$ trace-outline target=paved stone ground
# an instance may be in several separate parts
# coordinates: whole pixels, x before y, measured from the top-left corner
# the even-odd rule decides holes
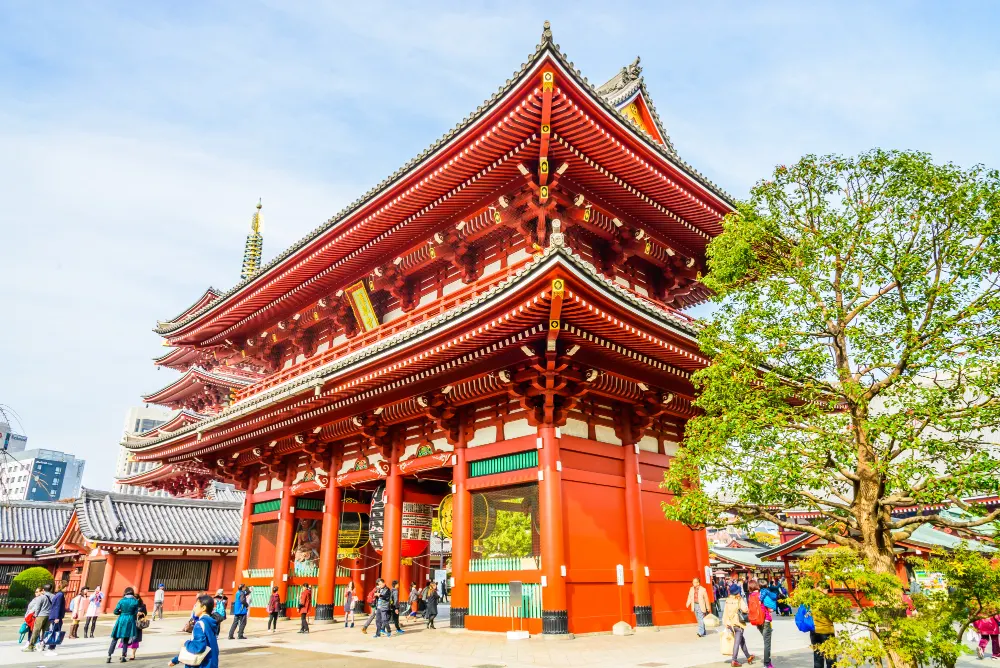
[[[296,668],[318,668],[324,666],[362,668],[401,668],[414,665],[441,668],[526,668],[530,666],[608,666],[632,668],[724,668],[729,662],[719,651],[718,636],[714,633],[703,639],[695,637],[693,626],[677,627],[623,637],[601,634],[581,636],[571,640],[554,640],[538,636],[525,641],[508,641],[501,635],[447,629],[446,617],[435,631],[424,629],[421,621],[404,627],[405,634],[379,639],[360,633],[360,622],[354,629],[345,629],[342,624],[312,625],[313,632],[306,636],[296,634],[297,620],[282,621],[282,631],[272,634],[265,631],[265,620],[252,618],[247,628],[248,641],[228,641],[228,624],[220,641],[222,668],[285,668],[292,662]],[[21,653],[15,636],[21,620],[0,620],[0,665],[42,666],[52,668],[105,665],[113,617],[100,620],[95,640],[68,640],[54,653]],[[178,631],[185,618],[180,614],[155,623],[146,632],[136,665],[164,667],[186,637]],[[777,668],[811,668],[813,662],[806,634],[798,632],[789,618],[775,621],[773,662]],[[752,630],[748,635],[749,649],[760,657],[762,646],[760,634]],[[979,663],[972,656],[959,662],[965,668],[985,668],[994,662]]]

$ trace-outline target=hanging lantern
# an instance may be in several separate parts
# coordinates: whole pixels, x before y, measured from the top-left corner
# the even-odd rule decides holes
[[[473,516],[472,537],[473,541],[479,541],[491,535],[495,528],[496,522],[496,509],[489,501],[485,494],[472,494]],[[453,495],[449,494],[443,498],[439,505],[438,510],[439,523],[443,534],[449,538],[453,537],[453,515],[454,509]]]
[[[341,516],[338,534],[338,559],[356,558],[362,548],[369,543],[369,514],[360,512],[344,512]]]
[[[412,557],[421,555],[428,549],[430,542],[433,511],[433,505],[417,503],[402,503],[402,520],[400,557]],[[381,486],[375,490],[372,499],[369,532],[371,546],[379,555],[384,551],[385,487]]]

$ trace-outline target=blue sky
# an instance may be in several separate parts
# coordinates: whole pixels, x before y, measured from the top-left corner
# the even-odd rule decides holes
[[[211,285],[225,290],[238,280],[243,241],[257,197],[264,198],[266,259],[300,238],[430,144],[489,97],[534,49],[544,19],[551,20],[556,41],[590,80],[599,84],[640,54],[648,87],[680,155],[738,198],[776,165],[809,153],[855,153],[875,146],[929,151],[939,160],[1000,167],[1000,45],[1000,5],[991,2],[821,3],[587,3],[382,3],[192,2],[13,2],[0,3],[0,299],[0,400],[19,411],[32,446],[63,449],[87,458],[86,486],[110,487],[124,413],[141,395],[169,383],[175,372],[155,369],[150,361],[164,350],[151,328],[157,320],[173,316]]]

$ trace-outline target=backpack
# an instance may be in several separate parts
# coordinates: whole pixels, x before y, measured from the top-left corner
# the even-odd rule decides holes
[[[376,596],[376,589],[372,588],[374,589],[370,590],[366,598],[369,605],[374,605]]]
[[[760,626],[764,624],[766,620],[763,608],[761,604],[759,592],[753,592],[748,599],[748,610],[747,621],[754,626]]]
[[[815,631],[815,624],[811,613],[807,606],[803,605],[800,605],[796,613],[795,620],[796,627],[803,632],[811,632]]]

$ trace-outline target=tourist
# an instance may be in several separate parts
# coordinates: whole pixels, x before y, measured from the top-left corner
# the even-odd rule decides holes
[[[268,622],[267,629],[273,633],[277,631],[277,623],[280,611],[281,611],[281,600],[279,595],[277,586],[273,586],[271,596],[267,605],[266,609],[268,613]]]
[[[63,590],[64,586],[61,582],[56,585],[56,590],[51,600],[51,608],[49,618],[49,627],[46,645],[49,650],[55,650],[56,646],[61,643],[62,635],[62,627],[66,609],[66,602]]]
[[[384,581],[380,581],[375,598],[376,618],[376,630],[375,637],[379,638],[384,630],[386,637],[391,636],[391,630],[389,626],[391,618],[390,608],[392,604],[392,590],[386,585]]]
[[[409,608],[408,617],[416,617],[418,614],[420,596],[415,583],[412,582],[408,598]]]
[[[747,603],[742,596],[742,590],[739,584],[731,584],[725,605],[722,623],[733,634],[733,649],[731,665],[735,667],[742,666],[738,660],[739,650],[742,649],[747,659],[747,663],[752,663],[755,657],[749,653],[744,635],[746,623],[743,616],[748,613]]]
[[[692,611],[695,615],[698,626],[697,631],[698,637],[704,637],[707,633],[704,621],[704,616],[710,612],[707,591],[701,584],[699,578],[694,578],[687,597],[686,607]]]
[[[220,588],[216,591],[214,609],[211,614],[216,621],[220,630],[222,622],[226,619],[227,615],[228,597],[225,596],[224,589]],[[195,607],[192,612],[193,617],[196,616],[196,612],[198,605],[196,601]]]
[[[399,588],[399,584],[397,580],[392,581],[391,597],[390,618],[396,629],[397,633],[404,633],[399,622],[399,609],[400,603]]]
[[[448,585],[448,579],[446,575],[441,581],[440,594],[442,602],[448,602],[448,592],[449,594]]]
[[[819,611],[811,611],[814,624],[814,630],[810,632],[810,643],[813,649],[813,664],[814,668],[833,668],[836,661],[836,657],[827,657],[820,651],[819,646],[834,635],[834,628],[832,622],[826,615]],[[829,589],[819,589],[824,593],[829,594]]]
[[[249,610],[249,589],[245,584],[241,583],[236,592],[232,609],[234,617],[228,636],[230,640],[234,639],[234,632],[237,636],[237,639],[246,639],[244,633],[247,622],[247,617]]]
[[[431,583],[428,587],[428,592],[425,600],[426,606],[424,615],[426,620],[426,627],[431,629],[436,628],[433,621],[438,613],[438,604],[440,597],[437,591],[437,587],[435,583]]]
[[[764,647],[763,659],[765,668],[772,668],[771,657],[772,623],[777,603],[773,591],[766,587],[760,588],[757,580],[752,580],[749,584],[750,593],[748,599],[748,607],[751,611],[750,622],[755,625],[763,637]]]
[[[725,601],[728,595],[728,587],[724,578],[719,577],[716,581],[714,588],[714,602],[715,614],[721,621]]]
[[[117,619],[111,633],[111,642],[108,650],[107,663],[111,663],[113,654],[120,641],[122,650],[120,660],[121,664],[127,662],[126,654],[129,646],[133,639],[138,636],[137,614],[139,609],[139,602],[132,587],[125,588],[123,599],[118,602],[114,610]]]
[[[217,640],[218,626],[212,615],[215,602],[213,598],[205,593],[197,598],[193,612],[196,616],[197,620],[192,631],[192,637],[184,643],[183,650],[176,656],[171,659],[170,665],[176,665],[184,660],[184,664],[190,668],[219,668],[219,649]]]
[[[154,595],[154,604],[153,619],[163,620],[163,609],[165,598],[165,585],[161,583],[158,585]]]
[[[310,631],[307,618],[310,613],[312,605],[312,590],[309,583],[304,584],[299,596],[298,609],[300,615],[301,623],[300,629],[298,633],[308,634]]]
[[[80,620],[83,619],[86,611],[89,594],[89,590],[84,586],[77,595],[71,601],[70,606],[71,618],[73,621],[69,635],[70,639],[77,639]]]
[[[84,632],[84,638],[94,638],[94,634],[96,629],[96,624],[104,599],[104,594],[101,590],[101,586],[99,584],[90,595],[88,599],[85,615]]]
[[[122,643],[132,650],[130,660],[135,660],[138,648],[142,640],[143,633],[143,629],[149,625],[149,621],[147,621],[148,609],[140,594],[136,594],[138,605],[136,613],[136,635],[128,642],[122,639]]]
[[[21,651],[33,652],[40,637],[42,638],[44,647],[46,633],[49,627],[49,618],[52,608],[52,583],[47,583],[40,590],[36,590],[36,595],[28,605],[27,612],[34,615],[34,621],[28,646]]]
[[[1000,625],[996,616],[991,616],[975,620],[972,625],[980,635],[980,638],[977,649],[977,656],[981,661],[984,657],[987,644],[991,644],[992,656],[994,659],[1000,658]]]
[[[345,624],[345,628],[354,626],[355,610],[355,605],[357,597],[353,580],[348,583],[345,593],[343,604],[344,608]]]
[[[370,590],[367,596],[367,603],[370,607],[370,613],[366,621],[361,628],[363,634],[367,634],[367,630],[370,624],[375,620],[377,616],[376,597],[384,581],[378,577],[372,590]]]

